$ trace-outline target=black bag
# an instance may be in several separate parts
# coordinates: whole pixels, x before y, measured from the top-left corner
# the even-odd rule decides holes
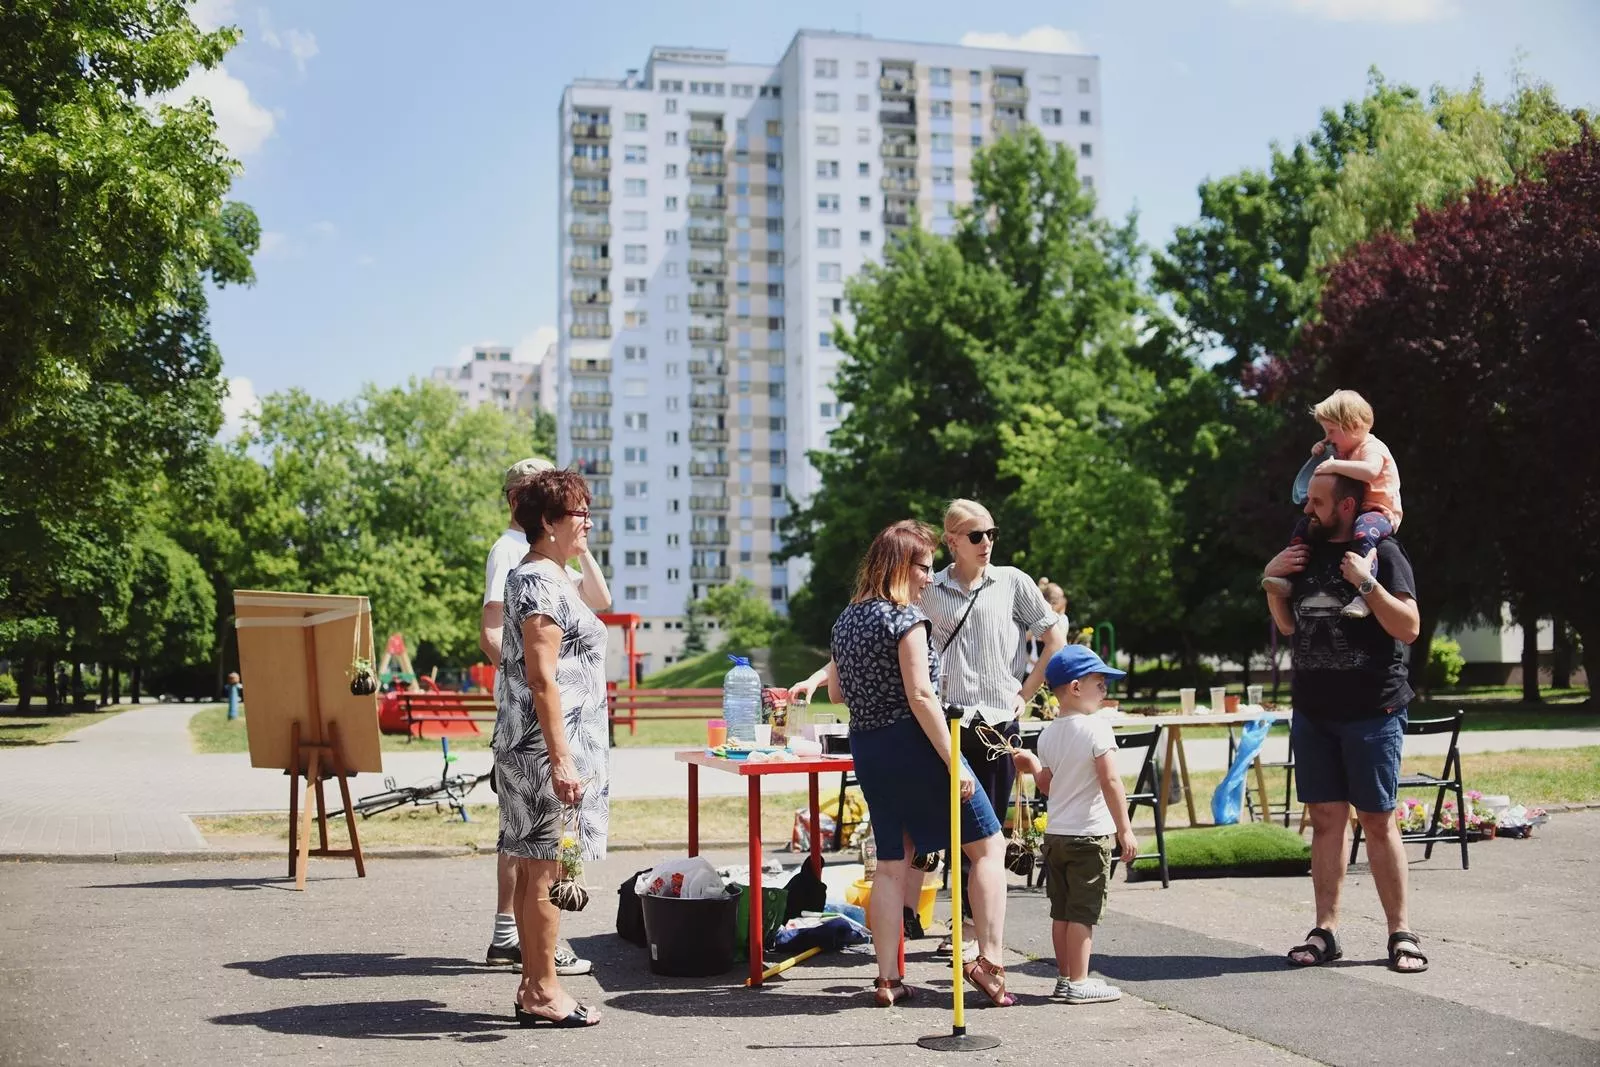
[[[803,911],[820,912],[826,910],[827,886],[813,871],[808,860],[799,869],[790,879],[785,888],[787,896],[784,915],[784,921],[800,917]]]
[[[643,908],[635,889],[635,883],[639,877],[648,873],[654,868],[646,868],[627,878],[618,889],[619,900],[616,923],[616,932],[620,938],[645,948],[648,944],[643,915]]]

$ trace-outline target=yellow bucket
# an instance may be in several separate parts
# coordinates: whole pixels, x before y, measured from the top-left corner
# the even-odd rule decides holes
[[[921,888],[918,909],[919,917],[924,927],[932,926],[934,910],[939,884],[935,881],[926,881]],[[845,893],[846,902],[862,907],[870,913],[869,904],[872,888],[872,882],[859,878]],[[924,872],[907,872],[921,876]],[[870,917],[867,924],[870,930]]]

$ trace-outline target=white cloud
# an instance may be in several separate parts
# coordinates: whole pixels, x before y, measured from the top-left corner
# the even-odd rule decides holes
[[[358,257],[356,262],[359,266],[366,267],[374,265],[377,261],[375,257],[369,254],[363,254]]]
[[[225,25],[235,25],[236,0],[195,0],[190,13],[192,21],[202,30],[211,31]]]
[[[253,100],[246,85],[219,66],[211,69],[197,69],[173,92],[161,98],[165,103],[182,104],[198,97],[208,100],[218,126],[218,136],[234,156],[241,158],[257,153],[275,130],[276,119],[273,113]]]
[[[1080,36],[1075,32],[1046,25],[1034,27],[1019,35],[996,32],[969,31],[961,37],[959,44],[968,47],[1049,53],[1087,54],[1089,50]]]
[[[262,231],[257,256],[261,258],[287,253],[291,246],[290,240],[287,234],[277,231]]]
[[[227,392],[222,401],[224,424],[218,435],[221,440],[233,440],[253,424],[260,414],[261,404],[250,378],[234,377],[227,380]]]
[[[541,325],[521,338],[513,347],[513,359],[518,362],[537,364],[542,360],[548,348],[558,340],[558,332],[555,326]]]
[[[336,236],[338,231],[337,227],[332,221],[322,220],[313,223],[310,227],[310,231],[316,236],[324,238],[330,238]]]
[[[1459,11],[1456,0],[1233,0],[1234,7],[1267,6],[1328,21],[1349,22],[1424,23],[1439,21],[1454,17]]]
[[[311,32],[291,28],[279,33],[272,24],[269,14],[264,8],[259,11],[260,38],[263,43],[275,50],[287,50],[295,62],[298,72],[304,74],[309,60],[320,52],[314,36]]]

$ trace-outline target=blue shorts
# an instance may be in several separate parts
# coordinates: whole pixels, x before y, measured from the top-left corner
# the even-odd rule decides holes
[[[1299,712],[1291,720],[1291,744],[1295,765],[1297,796],[1302,803],[1349,802],[1358,812],[1385,813],[1393,811],[1397,803],[1397,786],[1407,712],[1404,707],[1385,715],[1356,721],[1325,721]]]
[[[909,835],[917,852],[924,854],[948,850],[950,844],[949,805],[949,771],[915,718],[905,718],[880,728],[849,734],[855,772],[867,805],[879,860],[894,861],[904,858],[904,835]],[[961,840],[964,845],[999,833],[1001,826],[986,795],[981,789],[961,805]]]

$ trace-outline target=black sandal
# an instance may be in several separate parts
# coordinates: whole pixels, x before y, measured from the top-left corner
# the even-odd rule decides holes
[[[529,1027],[547,1025],[556,1028],[581,1028],[599,1024],[599,1017],[590,1015],[588,1006],[580,1004],[576,1005],[573,1011],[560,1020],[523,1009],[519,1003],[515,1003],[515,1020],[520,1027]]]
[[[1292,965],[1305,967],[1316,966],[1344,958],[1333,930],[1315,927],[1306,936],[1306,942],[1291,949],[1287,957]],[[1296,953],[1309,954],[1314,958],[1310,961],[1302,961],[1295,958]],[[1320,945],[1310,942],[1313,937],[1321,938],[1324,944]]]
[[[1389,969],[1398,973],[1420,973],[1428,969],[1428,958],[1420,949],[1420,942],[1415,934],[1408,931],[1398,931],[1389,935],[1387,948],[1389,959],[1388,965]],[[1404,968],[1398,965],[1404,957],[1420,961],[1421,966]],[[1405,945],[1415,946],[1409,949]]]

